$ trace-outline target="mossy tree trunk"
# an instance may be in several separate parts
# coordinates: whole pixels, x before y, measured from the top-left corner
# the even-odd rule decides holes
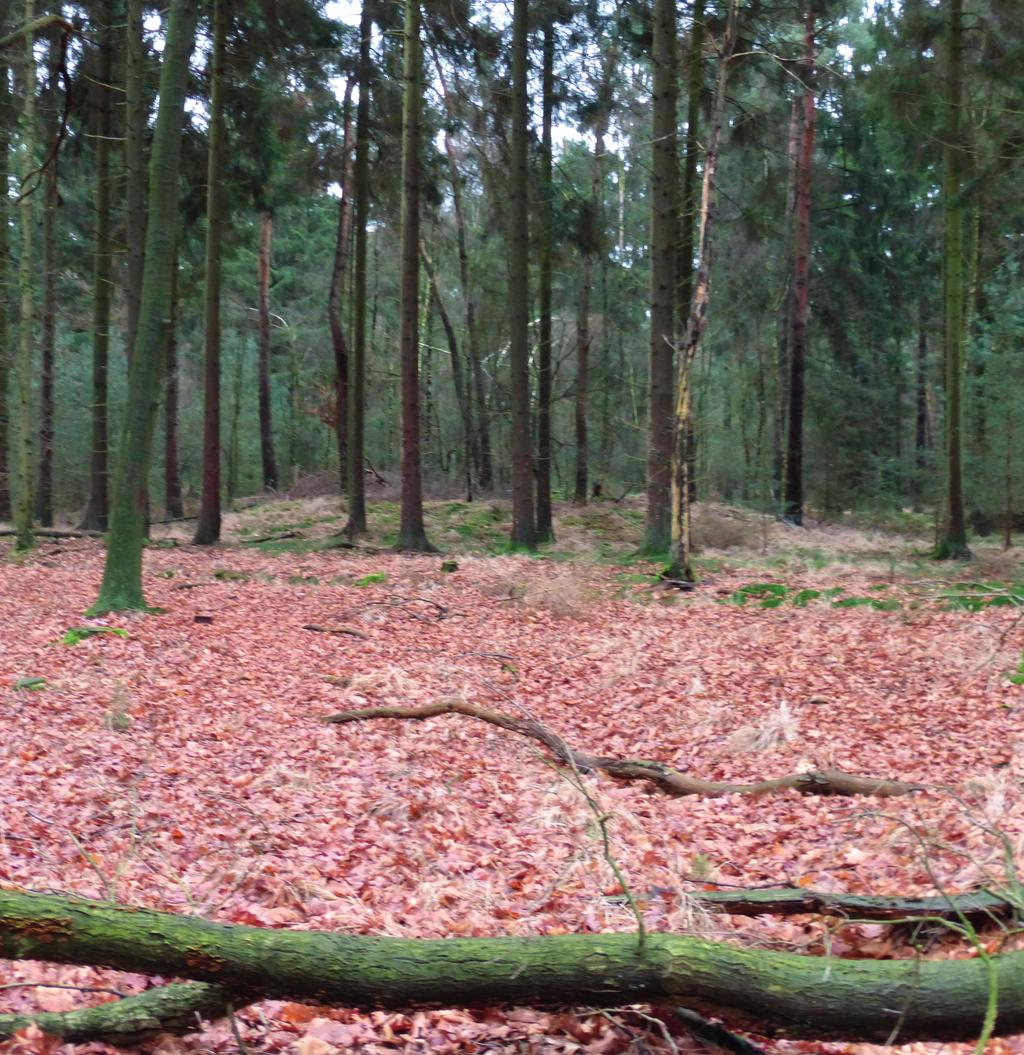
[[[353,339],[349,358],[347,424],[347,474],[349,513],[344,531],[348,538],[359,537],[367,532],[367,521],[364,468],[365,454],[365,385],[367,330],[367,270],[369,190],[370,102],[373,73],[371,54],[372,23],[370,0],[363,0],[359,29],[360,37],[358,71],[359,94],[356,111],[355,150],[353,166],[354,225],[353,296]]]
[[[12,516],[9,454],[10,432],[10,413],[9,390],[11,360],[9,344],[10,332],[9,300],[10,258],[10,144],[13,115],[9,81],[10,71],[0,51],[0,521],[8,521]],[[7,30],[7,21],[5,17],[0,22],[0,34]]]
[[[219,541],[221,529],[221,264],[224,225],[224,208],[223,173],[226,135],[223,108],[224,74],[228,13],[225,0],[212,0],[212,47],[210,55],[210,92],[207,182],[206,278],[204,300],[204,385],[202,498],[194,541],[198,544],[208,545]]]
[[[671,535],[671,470],[673,439],[673,372],[675,335],[675,284],[679,204],[676,130],[678,86],[675,0],[654,0],[652,54],[653,71],[652,112],[653,117],[651,187],[649,416],[648,426],[646,548],[650,553],[663,553],[668,549]]]
[[[270,285],[271,281],[273,230],[273,215],[268,209],[260,212],[259,225],[258,273],[258,410],[263,489],[274,490],[278,487],[278,472],[273,440],[272,401],[272,345],[270,311]]]
[[[180,465],[179,428],[179,408],[180,398],[178,344],[179,293],[178,250],[176,246],[172,280],[171,307],[165,333],[164,420],[164,496],[165,514],[168,519],[184,518]]]
[[[846,960],[731,946],[727,943],[667,934],[614,933],[523,938],[469,938],[421,940],[252,928],[99,902],[0,889],[0,954],[7,958],[108,966],[127,971],[189,978],[210,984],[149,991],[150,1029],[163,1001],[179,1027],[190,999],[198,1013],[217,1014],[220,1008],[268,997],[364,1009],[408,1009],[426,1004],[459,1007],[500,1003],[605,1006],[646,1001],[669,1002],[722,1016],[729,1024],[787,1036],[856,1041],[966,1040],[987,1032],[1010,1034],[1024,1030],[1024,952],[959,960]],[[117,1031],[118,1009],[136,1033],[140,997],[105,1006],[108,1030]],[[14,1023],[7,1017],[0,1024],[8,1032]]]
[[[125,233],[127,253],[127,270],[125,294],[127,309],[126,349],[128,361],[131,361],[137,332],[142,292],[147,219],[145,158],[148,115],[145,84],[146,68],[142,0],[125,0],[124,98],[125,102],[124,130],[125,186]]]
[[[97,615],[117,610],[146,608],[142,585],[142,552],[146,520],[145,494],[161,380],[163,376],[165,328],[170,309],[175,248],[179,226],[179,172],[184,104],[198,16],[198,0],[171,0],[160,78],[159,107],[153,136],[149,178],[149,202],[141,308],[133,358],[129,372],[124,426],[114,475],[107,557],[99,597],[90,612]]]

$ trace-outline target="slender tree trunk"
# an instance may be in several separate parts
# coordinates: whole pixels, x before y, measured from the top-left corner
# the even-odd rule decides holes
[[[419,0],[405,0],[404,40],[402,158],[400,352],[402,435],[401,442],[401,510],[398,550],[424,552],[432,549],[426,537],[423,519],[419,362],[419,244],[421,177],[420,172],[422,85]]]
[[[207,176],[207,216],[204,311],[204,394],[202,498],[194,541],[198,544],[209,545],[219,541],[221,530],[221,362],[222,328],[221,322],[222,248],[225,220],[225,205],[223,188],[226,141],[223,100],[226,41],[229,13],[226,7],[227,0],[212,0],[212,48],[210,56],[210,104]],[[261,371],[264,299],[263,273],[261,265],[260,278]],[[263,376],[261,372],[261,412]]]
[[[935,555],[939,559],[961,559],[969,557],[964,506],[962,463],[962,398],[965,334],[965,302],[963,190],[963,0],[947,0],[946,73],[945,77],[947,118],[943,149],[944,167],[942,194],[944,218],[944,319],[943,342],[946,406],[945,438],[946,484],[944,519]]]
[[[99,596],[91,611],[95,616],[116,610],[145,609],[141,572],[145,519],[145,487],[149,469],[156,408],[163,369],[165,323],[170,307],[174,252],[179,226],[179,172],[184,107],[198,16],[198,0],[170,0],[160,78],[159,105],[151,153],[144,281],[135,350],[129,373],[124,425],[114,477],[107,556]]]
[[[36,174],[36,68],[34,54],[34,35],[27,31],[22,42],[22,82],[24,97],[20,122],[22,162],[19,211],[20,225],[19,295],[20,304],[18,357],[16,362],[18,425],[16,454],[19,486],[14,511],[16,535],[15,547],[19,550],[31,549],[35,544],[32,532],[33,490],[35,475],[34,453],[33,388],[35,333],[35,272],[34,257],[35,195],[27,193]],[[35,13],[35,0],[25,0],[25,23],[31,23]]]
[[[10,276],[10,146],[13,111],[9,81],[10,71],[0,51],[0,521],[9,521],[12,514],[9,455],[10,433],[10,405],[9,392],[11,367],[10,344],[9,282]],[[0,32],[7,30],[7,22],[5,18],[0,21]]]
[[[588,251],[583,254],[577,314],[576,341],[576,376],[574,397],[575,453],[575,480],[573,504],[577,506],[585,506],[588,500],[588,416],[590,353],[591,349],[590,308],[593,268],[593,255]]]
[[[371,57],[372,20],[369,0],[363,0],[361,17],[358,77],[359,91],[356,114],[355,151],[353,166],[354,220],[353,340],[349,359],[347,433],[347,474],[349,505],[349,518],[344,530],[349,539],[364,535],[367,530],[364,465],[365,457],[365,386],[367,331],[367,265],[369,198],[369,106],[373,72]]]
[[[925,311],[922,303],[919,310],[918,329],[915,358],[915,383],[914,387],[915,409],[914,475],[913,494],[915,507],[919,507],[923,497],[927,467],[927,457],[930,446],[928,411],[928,374],[927,367],[928,353],[927,336],[925,326]]]
[[[539,302],[536,490],[537,539],[541,542],[554,541],[553,513],[551,487],[552,457],[552,397],[553,379],[552,346],[553,254],[553,186],[552,169],[553,159],[552,124],[555,101],[554,74],[555,30],[553,13],[544,19],[542,59],[542,126],[540,170],[538,298]]]
[[[807,321],[809,302],[810,249],[810,221],[812,198],[812,165],[815,130],[815,94],[813,86],[815,57],[815,17],[813,4],[808,0],[805,28],[803,118],[798,165],[794,264],[792,333],[789,380],[789,399],[786,465],[783,501],[785,519],[796,525],[802,524],[804,511],[803,476],[805,378],[807,350]]]
[[[680,213],[681,233],[677,263],[677,317],[681,324],[688,319],[693,292],[695,265],[693,260],[698,222],[698,189],[697,166],[699,151],[698,137],[702,97],[704,90],[704,54],[706,0],[695,0],[686,65],[687,91],[687,122],[684,150]],[[696,452],[697,438],[692,415],[687,415],[686,448],[688,498],[691,505],[697,498]]]
[[[178,316],[179,308],[178,283],[178,250],[176,245],[172,275],[171,302],[165,333],[164,441],[164,496],[165,516],[170,519],[184,517],[180,467],[179,436],[179,367],[177,349]]]
[[[707,145],[704,159],[699,221],[699,257],[691,304],[679,356],[673,441],[671,506],[672,524],[669,563],[664,573],[665,578],[690,582],[695,578],[692,565],[691,505],[688,475],[690,467],[686,442],[692,402],[691,371],[706,329],[711,290],[712,238],[717,211],[717,169],[724,118],[729,66],[735,46],[738,0],[731,0],[719,66]]]
[[[111,2],[104,5],[100,68],[101,85],[97,85],[98,103],[94,152],[95,164],[95,216],[96,238],[94,261],[92,377],[92,434],[90,464],[90,495],[81,526],[88,530],[107,531],[109,515],[109,357],[113,287],[113,241],[111,143],[113,129],[111,80],[113,75],[115,4]]]
[[[647,469],[647,491],[646,548],[651,552],[665,552],[671,540],[671,467],[673,447],[673,369],[675,333],[675,280],[679,205],[678,190],[676,115],[678,84],[676,52],[676,12],[674,0],[655,0],[653,19],[653,87],[652,100],[653,122],[650,250],[651,260],[649,401],[649,431]]]
[[[126,22],[124,83],[125,87],[124,149],[125,163],[125,216],[127,259],[126,303],[127,307],[127,332],[126,345],[127,359],[131,362],[136,336],[141,302],[146,236],[146,139],[148,118],[145,85],[146,75],[142,0],[125,0],[124,10]]]
[[[273,216],[268,210],[260,214],[258,269],[258,311],[259,321],[258,392],[259,423],[263,485],[264,489],[275,490],[279,484],[273,441],[271,372],[271,331],[269,297],[273,227]]]
[[[342,305],[349,254],[352,220],[352,197],[353,163],[351,155],[351,100],[354,81],[351,77],[346,83],[343,107],[343,128],[341,185],[342,191],[338,206],[338,220],[334,255],[328,299],[328,316],[335,366],[335,416],[334,427],[339,467],[339,485],[342,495],[348,492],[348,461],[347,444],[348,426],[349,348],[342,321]]]
[[[534,496],[529,366],[529,239],[528,194],[528,23],[527,0],[514,0],[512,38],[512,122],[510,152],[509,201],[509,339],[512,478],[512,516],[511,543],[532,550],[537,542]]]
[[[59,204],[58,173],[59,153],[52,157],[44,175],[43,252],[43,288],[41,339],[40,413],[36,518],[43,527],[50,527],[53,523],[54,396],[57,315],[57,212]],[[45,150],[50,151],[58,136],[58,80],[60,73],[61,39],[54,34],[49,45],[45,127],[46,133]],[[61,4],[55,6],[55,15],[62,17]]]

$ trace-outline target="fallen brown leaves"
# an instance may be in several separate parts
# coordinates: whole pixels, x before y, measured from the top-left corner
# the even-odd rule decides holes
[[[425,936],[627,929],[634,925],[621,890],[607,871],[586,802],[525,740],[478,723],[447,720],[323,726],[321,714],[385,704],[413,706],[456,695],[542,722],[578,749],[611,756],[656,759],[705,779],[741,782],[811,769],[838,768],[923,783],[931,789],[904,800],[814,798],[788,792],[759,798],[671,799],[601,775],[585,778],[610,821],[616,855],[652,929],[701,927],[742,940],[857,956],[913,956],[907,936],[879,923],[826,928],[821,920],[707,917],[684,893],[701,885],[780,885],[883,894],[960,890],[1005,879],[1005,848],[1018,852],[1024,832],[1024,741],[1017,689],[1004,676],[1024,645],[1013,611],[774,609],[722,606],[712,599],[749,580],[725,576],[686,600],[667,606],[641,586],[624,590],[613,569],[560,567],[520,558],[461,559],[457,574],[441,574],[438,558],[328,554],[278,558],[248,551],[153,550],[147,553],[148,597],[166,614],[108,620],[129,634],[58,643],[96,594],[102,550],[88,542],[0,569],[0,712],[5,720],[0,791],[0,883],[59,889],[266,926]],[[239,1017],[249,1050],[327,1055],[339,1050],[465,1052],[670,1050],[666,1036],[686,1036],[669,1015],[563,1015],[528,1010],[365,1015],[270,1002]],[[104,971],[0,964],[0,984],[42,981],[134,991],[149,981]],[[64,1008],[97,998],[71,990],[0,990],[5,1008]],[[222,1023],[190,1038],[157,1042],[162,1053],[237,1050],[231,1030]],[[954,944],[937,932],[924,936],[934,955],[953,955]],[[38,691],[12,689],[17,678],[46,677]],[[841,1050],[779,1041],[775,1051]],[[376,571],[387,580],[357,588],[352,582]],[[1022,1044],[1003,1039],[991,1051],[1021,1051]],[[850,593],[869,585],[846,577]]]

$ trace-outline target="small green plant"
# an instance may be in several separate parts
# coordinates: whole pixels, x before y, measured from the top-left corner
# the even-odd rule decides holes
[[[306,576],[299,574],[289,576],[288,582],[292,585],[319,585],[320,581],[318,577],[314,576]]]
[[[224,568],[217,568],[213,574],[215,579],[219,581],[235,581],[248,582],[251,577],[246,573]]]
[[[373,572],[365,575],[354,581],[352,585],[356,587],[367,587],[386,583],[388,578],[386,572]]]
[[[62,644],[71,646],[76,645],[82,641],[95,636],[108,635],[124,638],[129,636],[127,631],[122,628],[103,626],[91,626],[89,627],[78,627],[70,628],[61,640]]]
[[[444,560],[440,566],[440,571],[443,573],[453,573],[459,570],[458,562],[454,560]]]
[[[39,676],[32,676],[17,679],[13,684],[14,691],[39,691],[47,687],[47,678]]]
[[[736,591],[727,599],[726,603],[743,606],[752,600],[757,600],[762,608],[778,607],[783,604],[789,592],[789,588],[783,584],[766,582],[747,584]]]
[[[1022,652],[1017,666],[1016,670],[1007,674],[1007,677],[1011,684],[1019,686],[1024,685],[1024,652]]]

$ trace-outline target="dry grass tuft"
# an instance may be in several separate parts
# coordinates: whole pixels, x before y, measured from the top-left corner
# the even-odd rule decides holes
[[[726,744],[727,750],[733,753],[760,752],[773,749],[795,741],[798,735],[799,721],[792,713],[787,703],[783,701],[763,722],[742,727],[732,734]]]

